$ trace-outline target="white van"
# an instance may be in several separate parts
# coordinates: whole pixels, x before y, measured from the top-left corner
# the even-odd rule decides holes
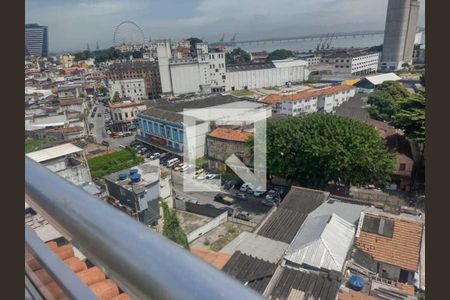
[[[181,161],[178,158],[174,158],[167,161],[167,167],[169,167],[169,168],[179,163]]]

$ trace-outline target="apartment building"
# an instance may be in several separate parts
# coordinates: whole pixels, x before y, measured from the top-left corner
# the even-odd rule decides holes
[[[157,64],[149,61],[141,61],[130,61],[112,64],[108,68],[106,72],[110,95],[112,96],[117,92],[120,97],[135,101],[136,100],[140,100],[158,98],[161,93],[161,84],[158,66]]]
[[[380,53],[371,53],[364,50],[359,51],[343,51],[337,52],[331,55],[327,56],[321,58],[321,63],[325,63],[334,66],[333,73],[338,74],[356,75],[358,76],[370,74],[376,72],[378,68]]]
[[[349,98],[354,96],[356,89],[352,86],[345,85],[341,84],[341,85],[330,86],[318,89],[309,88],[292,94],[274,94],[270,95],[259,101],[272,106],[273,110],[278,113],[285,115],[292,116],[303,114],[318,112],[325,112],[332,113],[338,107],[348,100]]]
[[[225,53],[217,49],[210,52],[207,45],[199,42],[196,46],[197,57],[188,57],[178,58],[176,54],[173,56],[170,41],[159,41],[157,45],[158,62],[160,73],[162,92],[165,94],[179,95],[197,93],[208,94],[212,92],[220,92],[225,90],[225,74],[226,70],[225,61]]]

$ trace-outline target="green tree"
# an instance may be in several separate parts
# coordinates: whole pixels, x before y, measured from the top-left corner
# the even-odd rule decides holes
[[[169,239],[182,246],[188,250],[190,249],[187,237],[180,225],[177,217],[174,211],[170,210],[166,202],[161,202],[161,206],[163,210],[164,225],[163,226],[163,235]]]
[[[391,121],[393,117],[397,112],[397,102],[410,95],[410,94],[401,83],[389,81],[383,83],[373,92],[369,95],[368,100],[368,104],[370,104],[368,111],[371,118],[382,121]]]
[[[267,61],[278,60],[286,59],[294,56],[293,52],[289,50],[283,49],[278,49],[268,54]]]
[[[104,96],[108,93],[108,89],[103,85],[101,85],[101,86],[97,88],[98,92],[102,95]]]
[[[251,57],[249,53],[244,50],[240,48],[236,48],[231,51],[232,52],[226,53],[225,58],[226,65],[241,64],[249,63],[251,61]]]
[[[116,91],[113,96],[112,100],[110,101],[113,103],[121,102],[122,100],[118,92]]]
[[[385,143],[379,136],[375,129],[364,123],[345,117],[329,114],[312,114],[303,116],[298,116],[276,121],[270,121],[267,126],[267,166],[269,175],[274,175],[297,181],[305,187],[322,188],[327,186],[329,182],[345,184],[347,188],[353,184],[366,184],[385,183],[389,178],[389,174],[393,171],[394,161],[394,156],[387,148]],[[251,148],[253,144],[251,138],[247,143]]]
[[[419,93],[406,97],[398,101],[397,105],[398,107],[397,113],[393,117],[391,124],[396,128],[400,129],[404,132],[406,137],[410,140],[416,142],[420,144],[425,142],[425,92],[419,92]]]

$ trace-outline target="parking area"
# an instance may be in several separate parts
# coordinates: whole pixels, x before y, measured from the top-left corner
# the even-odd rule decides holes
[[[247,191],[239,191],[243,182],[239,180],[224,180],[219,173],[208,170],[203,170],[202,173],[195,173],[198,169],[186,165],[182,163],[182,158],[174,154],[163,151],[155,147],[135,141],[131,144],[138,152],[139,154],[144,156],[146,160],[151,159],[159,159],[162,172],[171,175],[171,185],[176,195],[184,198],[185,201],[193,201],[199,204],[213,206],[217,208],[229,207],[233,209],[232,215],[235,216],[240,212],[247,212],[250,217],[246,220],[254,223],[258,223],[262,221],[270,209],[277,203],[281,202],[283,197],[287,194],[288,189],[277,186],[268,186],[268,190],[276,189],[278,191],[264,192],[259,195],[255,195],[251,189]],[[214,200],[218,193],[234,199],[232,204],[228,204]],[[179,159],[173,165],[167,166],[167,163],[175,159]],[[197,191],[192,190],[193,185],[196,188],[201,188]],[[185,184],[189,184],[189,189],[184,188]],[[182,176],[188,174],[185,178]]]

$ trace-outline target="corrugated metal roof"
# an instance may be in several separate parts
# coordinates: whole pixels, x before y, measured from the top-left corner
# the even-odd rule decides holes
[[[384,82],[385,81],[396,81],[401,80],[401,77],[398,76],[394,73],[388,73],[384,74],[368,76],[366,78],[367,80],[374,85],[378,85]]]
[[[319,206],[319,207],[310,213],[309,216],[312,217],[335,214],[352,224],[357,224],[363,210],[367,209],[370,206],[360,204],[348,203],[333,199],[333,201],[328,201]]]
[[[327,215],[312,217],[308,217],[297,235],[294,239],[286,253],[284,258],[289,261],[300,265],[305,264],[319,268],[324,268],[330,270],[341,271],[345,262],[347,254],[352,245],[353,239],[355,232],[355,226],[333,213],[331,216]]]
[[[45,149],[33,152],[27,154],[25,155],[37,162],[42,162],[60,157],[74,153],[80,152],[84,149],[82,149],[70,143],[65,143],[67,144],[64,144]]]
[[[277,241],[252,233],[244,231],[241,234],[228,244],[221,250],[222,252],[232,254],[237,251],[240,251],[245,254],[250,255],[263,260],[273,263],[277,263],[282,257],[285,250],[290,246],[286,243]]]

